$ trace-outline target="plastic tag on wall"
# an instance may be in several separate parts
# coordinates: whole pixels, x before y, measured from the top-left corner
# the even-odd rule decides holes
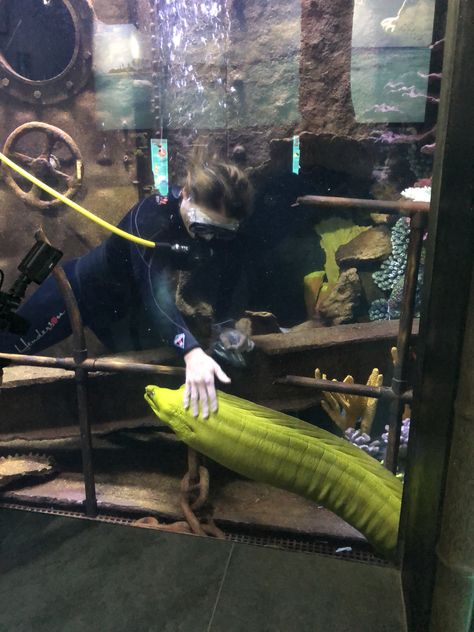
[[[300,141],[299,136],[294,135],[293,138],[292,164],[292,169],[293,173],[298,174],[300,169]]]
[[[169,191],[168,168],[168,141],[165,139],[151,139],[150,144],[152,169],[155,189],[160,199],[168,198]]]

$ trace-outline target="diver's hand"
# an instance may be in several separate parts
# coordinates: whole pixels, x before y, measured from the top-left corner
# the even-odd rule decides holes
[[[212,412],[216,412],[218,408],[217,397],[215,385],[215,377],[224,383],[230,383],[230,379],[216,362],[200,348],[193,349],[184,356],[186,367],[186,381],[184,399],[184,407],[187,409],[191,403],[192,415],[197,418],[199,411],[199,402],[200,402],[203,418],[209,417],[209,403]]]

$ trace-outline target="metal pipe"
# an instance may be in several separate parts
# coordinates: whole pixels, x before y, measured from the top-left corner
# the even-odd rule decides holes
[[[407,253],[407,261],[397,341],[397,352],[391,385],[392,390],[396,397],[390,406],[389,417],[389,431],[385,467],[396,474],[397,467],[404,403],[399,396],[407,389],[407,367],[409,358],[411,334],[412,330],[415,310],[415,303],[419,269],[425,229],[425,215],[418,213],[411,218],[409,241]]]
[[[458,390],[454,407],[453,431],[439,539],[436,547],[437,563],[431,618],[430,632],[468,632],[474,620],[474,473],[472,465],[474,458],[474,365],[472,361],[474,353],[474,275],[473,273],[471,291],[470,306],[466,324]]]
[[[87,373],[82,366],[83,361],[87,358],[87,351],[83,324],[81,314],[74,294],[68,279],[64,271],[60,266],[56,266],[52,273],[56,281],[65,304],[72,331],[73,341],[73,357],[76,366],[74,370],[76,386],[78,414],[78,419],[80,431],[83,472],[85,491],[85,511],[87,516],[94,518],[97,514],[97,503],[92,453],[92,436],[88,410],[87,385]],[[37,240],[49,242],[43,230],[39,229],[35,236]]]
[[[162,365],[156,365],[141,363],[127,362],[109,359],[100,359],[89,358],[78,364],[73,357],[65,357],[59,358],[55,357],[0,353],[0,360],[7,360],[13,364],[17,365],[45,367],[63,369],[72,371],[81,368],[87,372],[135,373],[142,373],[166,375],[174,375],[181,376],[185,374],[185,369],[182,367],[177,367]]]
[[[76,386],[79,429],[80,427],[81,448],[85,494],[85,511],[87,516],[94,518],[97,514],[97,503],[92,451],[92,436],[88,410],[87,383],[87,374],[82,365],[87,356],[87,351],[82,320],[76,300],[69,282],[63,269],[57,266],[52,272],[56,280],[65,303],[73,334],[73,358],[76,366],[74,370]]]
[[[306,195],[297,198],[296,205],[310,206],[326,208],[361,210],[386,214],[405,214],[428,213],[431,204],[425,202],[416,202],[407,200],[389,201],[326,196]]]
[[[350,384],[333,380],[327,380],[297,376],[288,375],[275,381],[274,383],[291,385],[318,390],[332,392],[342,393],[368,397],[379,399],[386,399],[393,400],[399,398],[404,404],[412,401],[413,394],[411,390],[404,392],[397,396],[390,387],[374,387],[366,385],[356,384]]]
[[[82,320],[73,291],[63,269],[58,267],[53,270],[53,275],[56,280],[65,303],[73,334],[73,352],[74,362],[76,366],[74,370],[76,386],[79,428],[80,428],[81,449],[85,492],[85,511],[87,516],[92,517],[97,516],[97,504],[92,452],[92,436],[88,410],[87,383],[87,373],[81,365],[87,356],[87,351]]]

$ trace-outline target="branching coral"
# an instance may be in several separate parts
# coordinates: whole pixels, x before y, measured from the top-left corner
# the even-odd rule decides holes
[[[371,429],[376,410],[377,403],[377,399],[363,396],[323,391],[322,394],[324,398],[321,402],[321,406],[338,427],[345,431],[349,428],[355,428],[356,425],[360,424],[360,429],[362,433],[369,433]],[[367,381],[367,385],[377,387],[381,386],[383,381],[383,375],[379,373],[378,369],[374,368]],[[327,380],[327,376],[318,369],[315,369],[315,378]],[[353,384],[354,380],[352,376],[348,375],[343,382],[347,384]]]

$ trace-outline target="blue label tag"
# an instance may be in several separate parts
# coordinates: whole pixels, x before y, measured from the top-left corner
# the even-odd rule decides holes
[[[169,193],[168,166],[168,141],[165,139],[151,139],[150,143],[151,155],[151,161],[155,188],[160,198],[167,198]]]
[[[295,135],[293,137],[293,141],[292,164],[292,172],[298,175],[300,168],[300,141],[299,136]]]

